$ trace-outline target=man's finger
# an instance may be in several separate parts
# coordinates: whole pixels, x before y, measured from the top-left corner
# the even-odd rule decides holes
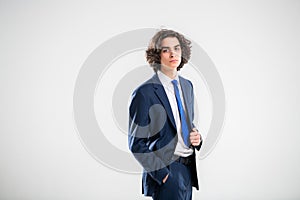
[[[191,131],[190,136],[197,136],[199,134],[196,132],[192,132]]]

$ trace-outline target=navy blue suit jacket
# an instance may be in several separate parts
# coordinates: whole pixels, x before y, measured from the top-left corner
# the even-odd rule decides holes
[[[128,141],[129,147],[134,156],[143,167],[142,188],[142,193],[147,196],[151,196],[157,187],[162,184],[162,180],[169,172],[169,164],[171,164],[177,142],[177,130],[171,107],[164,89],[156,73],[152,78],[147,81],[137,88],[133,93],[129,110],[129,128]],[[179,80],[181,85],[184,100],[186,109],[188,123],[190,131],[194,128],[193,120],[194,118],[194,99],[193,86],[190,81],[179,76]],[[202,144],[202,141],[199,146],[194,147],[192,169],[192,185],[199,190],[196,166],[195,153],[195,149],[199,150]]]

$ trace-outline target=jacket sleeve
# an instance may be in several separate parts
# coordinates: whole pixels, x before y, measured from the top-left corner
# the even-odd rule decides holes
[[[136,159],[148,173],[158,184],[162,184],[163,179],[169,172],[168,168],[167,168],[162,160],[149,147],[149,139],[151,136],[149,127],[150,123],[149,111],[150,105],[149,99],[144,97],[146,96],[137,90],[133,94],[131,102],[129,109],[129,124],[128,143],[130,151],[131,151]]]
[[[194,120],[194,93],[193,84],[189,81],[191,85],[191,90],[193,91],[191,91],[192,107],[192,127],[195,128],[199,131],[197,127],[195,126],[193,122]],[[197,149],[199,151],[205,139],[205,135],[202,133],[200,133],[201,141],[199,145],[198,146],[194,146],[196,150]]]

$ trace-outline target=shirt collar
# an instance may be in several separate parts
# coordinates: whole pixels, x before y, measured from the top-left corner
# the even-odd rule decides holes
[[[178,85],[179,83],[179,79],[178,72],[176,75],[174,79],[172,79],[159,70],[158,69],[157,74],[161,82],[164,86],[168,86],[173,83],[171,81],[175,79],[176,80],[178,81]]]

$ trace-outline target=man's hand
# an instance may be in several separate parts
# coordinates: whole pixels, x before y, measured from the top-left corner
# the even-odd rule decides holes
[[[164,183],[167,181],[169,174],[165,175],[167,176],[161,181]]]
[[[198,132],[196,128],[193,128],[191,133],[190,134],[190,141],[193,146],[198,146],[200,144],[201,140],[201,136],[199,132]]]

